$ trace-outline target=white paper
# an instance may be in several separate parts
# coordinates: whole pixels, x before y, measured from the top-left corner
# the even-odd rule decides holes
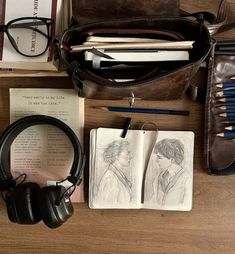
[[[144,190],[144,202],[142,206],[143,208],[167,210],[177,210],[188,211],[192,209],[193,178],[193,168],[194,146],[194,133],[189,131],[159,131],[147,166]],[[146,131],[144,139],[148,139],[148,134]]]
[[[17,176],[23,173],[27,173],[27,181],[33,181],[45,186],[48,181],[54,181],[64,179],[69,173],[73,159],[73,148],[67,136],[59,129],[53,126],[44,126],[40,125],[31,127],[22,132],[16,139],[12,145],[11,150],[11,169],[14,176]],[[69,125],[78,136],[81,143],[83,143],[84,107],[84,99],[78,97],[77,93],[71,89],[24,89],[10,89],[10,119],[11,123],[20,118],[31,115],[40,114],[49,115],[57,118]],[[73,196],[73,201],[83,201],[83,186],[81,185]]]
[[[90,207],[93,208],[140,208],[141,198],[142,153],[141,150],[143,140],[141,135],[138,135],[138,131],[129,131],[124,139],[120,137],[123,130],[99,128],[96,134],[92,132],[92,138],[96,140],[91,143],[91,153],[95,154],[95,158],[92,156],[90,163]]]

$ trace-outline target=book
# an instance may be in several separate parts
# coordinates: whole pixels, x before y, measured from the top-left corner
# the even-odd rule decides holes
[[[46,126],[41,125],[37,126],[33,126],[23,131],[15,140],[11,147],[11,173],[16,177],[24,173],[27,175],[26,181],[36,182],[42,186],[54,184],[58,181],[64,179],[69,173],[73,159],[73,148],[67,136],[59,129],[53,126]],[[64,121],[77,135],[82,145],[83,143],[84,113],[84,99],[80,98],[73,89],[52,89],[10,88],[10,121],[11,123],[20,118],[31,115],[40,114],[52,116]],[[77,187],[71,198],[72,202],[84,202],[83,183],[79,187]]]
[[[194,133],[190,131],[156,131],[134,130],[128,130],[126,137],[122,139],[121,135],[123,130],[107,128],[100,128],[96,129],[92,129],[90,133],[89,185],[89,207],[101,209],[138,209],[143,208],[150,209],[171,210],[190,211],[192,207],[193,173],[194,141]]]
[[[42,1],[20,0],[0,0],[2,4],[2,10],[0,14],[0,25],[6,24],[10,21],[17,18],[24,17],[36,17],[51,18],[55,24],[50,26],[50,36],[53,37],[67,28],[70,17],[71,0],[58,0]],[[51,45],[43,55],[35,57],[26,57],[21,55],[14,49],[9,40],[5,32],[0,35],[0,68],[8,69],[38,71],[42,74],[42,71],[57,71],[59,67],[58,63],[53,59],[53,49]],[[24,8],[15,8],[15,6],[20,4],[26,7]],[[40,39],[37,36],[38,43],[40,43]],[[20,36],[16,38],[20,40]],[[8,74],[12,74],[9,71]]]
[[[167,61],[185,61],[189,60],[189,52],[185,50],[152,50],[101,50],[103,54],[104,54],[110,57],[109,58],[103,57],[89,51],[85,51],[85,60],[88,61],[96,61],[104,62],[102,61],[109,62],[146,62]]]
[[[89,36],[86,38],[86,42],[91,42],[96,43],[100,42],[101,43],[107,42],[105,43],[114,43],[121,42],[119,43],[130,42],[143,42],[169,42],[169,40],[156,39],[148,38],[129,37],[117,37],[111,36],[113,37],[105,36]]]
[[[172,41],[168,42],[146,42],[142,43],[138,42],[124,43],[105,43],[101,44],[99,43],[91,45],[82,45],[84,44],[78,45],[74,45],[69,48],[71,48],[71,52],[79,52],[85,50],[89,50],[93,48],[100,49],[150,49],[192,49],[194,41]]]
[[[69,74],[65,71],[51,71],[29,70],[20,69],[4,68],[0,68],[0,77],[46,77],[59,77],[57,76],[63,77],[67,77],[68,75]]]

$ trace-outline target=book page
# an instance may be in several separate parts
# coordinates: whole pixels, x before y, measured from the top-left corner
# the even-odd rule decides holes
[[[193,176],[194,139],[194,133],[189,131],[159,131],[157,137],[155,140],[155,144],[152,148],[151,155],[147,165],[144,182],[144,198],[142,206],[143,208],[167,210],[178,210],[187,211],[191,210],[192,206]],[[153,138],[153,133],[146,131],[143,139],[148,141]]]
[[[56,11],[56,0],[7,0],[5,4],[5,24],[14,19],[25,17],[37,17],[52,18],[52,14]],[[17,62],[17,61],[34,62],[47,62],[48,58],[48,51],[42,55],[37,57],[26,57],[19,54],[14,48],[11,44],[5,32],[4,38],[2,61]],[[33,33],[32,36],[32,42],[24,41],[25,37],[22,33],[22,29],[19,28],[20,32],[17,36],[17,45],[21,43],[24,44],[33,43]],[[23,4],[23,8],[18,6],[22,6]],[[38,40],[38,45],[40,42]],[[26,29],[26,33],[28,32]]]
[[[91,208],[103,208],[107,209],[112,208],[120,208],[124,209],[135,208],[140,208],[141,198],[141,193],[142,157],[142,147],[143,143],[142,132],[135,130],[128,131],[125,138],[121,138],[122,130],[118,129],[99,128],[96,132],[96,137],[92,131],[91,136],[92,141],[90,152],[95,157],[91,158],[90,169],[90,197],[89,204]],[[93,143],[96,138],[96,144]]]
[[[43,186],[50,184],[55,184],[56,181],[66,178],[70,171],[73,159],[73,148],[67,136],[57,127],[45,125],[33,126],[23,131],[14,141],[11,148],[11,173],[16,177],[23,173],[27,174],[26,180],[36,182]],[[82,145],[83,143],[84,111],[84,99],[79,98],[75,90],[71,89],[25,89],[27,88],[17,89],[10,89],[10,121],[11,123],[20,118],[31,115],[42,114],[52,116],[61,120],[71,127],[78,137]],[[81,184],[72,195],[72,202],[83,202],[83,187]]]

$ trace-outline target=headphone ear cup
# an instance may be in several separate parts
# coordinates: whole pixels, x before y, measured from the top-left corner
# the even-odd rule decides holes
[[[19,185],[14,188],[10,190],[6,193],[6,202],[8,217],[9,218],[11,222],[13,222],[21,224],[34,224],[38,223],[41,219],[41,217],[39,209],[37,199],[38,201],[38,195],[40,188],[39,184],[33,183],[26,183]]]
[[[73,212],[73,207],[68,194],[67,193],[63,193],[67,190],[62,186],[48,186],[41,189],[39,194],[39,198],[38,200],[40,205],[39,205],[42,218],[42,219],[47,226],[51,228],[56,228],[62,225],[68,218],[72,216]]]

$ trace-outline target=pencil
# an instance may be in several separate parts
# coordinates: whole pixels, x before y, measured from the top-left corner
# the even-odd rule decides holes
[[[227,98],[221,98],[220,97],[219,102],[224,102],[228,103],[235,102],[235,98],[225,97]]]
[[[99,107],[95,107],[95,108],[100,109],[105,111],[120,112],[140,113],[153,114],[159,114],[176,115],[189,115],[189,111],[177,110],[160,109],[154,108],[140,108],[128,107],[110,106],[103,106]]]
[[[223,121],[220,123],[228,125],[235,124],[235,119],[230,119],[228,120]]]
[[[225,130],[231,131],[235,131],[235,126],[233,125],[225,127]]]
[[[217,91],[216,96],[220,97],[227,96],[231,96],[235,95],[235,90],[224,90],[219,92],[218,93]]]
[[[217,86],[215,87],[220,88],[234,88],[235,90],[235,83],[220,83],[215,85]],[[234,77],[229,78],[231,79]]]
[[[224,106],[220,106],[219,109],[224,110],[230,111],[228,110],[232,111],[230,110],[235,110],[235,105],[226,105]]]
[[[228,112],[219,114],[221,117],[230,117],[228,118],[232,117],[235,117],[235,112]]]
[[[215,135],[219,137],[231,138],[235,138],[235,132],[222,132],[224,133],[219,133]]]

